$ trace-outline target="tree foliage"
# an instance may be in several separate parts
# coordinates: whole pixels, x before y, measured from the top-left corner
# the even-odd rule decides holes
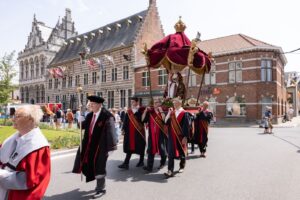
[[[11,92],[17,87],[13,84],[12,80],[17,74],[17,73],[14,67],[16,63],[14,60],[15,51],[14,51],[9,54],[5,54],[4,56],[0,58],[0,104],[6,103],[10,100],[9,99]]]

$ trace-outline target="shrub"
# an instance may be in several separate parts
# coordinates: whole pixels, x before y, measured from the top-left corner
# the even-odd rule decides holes
[[[66,148],[72,148],[78,146],[79,146],[80,142],[80,137],[79,135],[77,136],[60,136],[54,140],[51,144],[51,148],[55,149]]]

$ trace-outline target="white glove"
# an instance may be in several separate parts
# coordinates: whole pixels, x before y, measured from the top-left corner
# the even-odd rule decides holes
[[[85,117],[83,116],[79,116],[78,121],[79,122],[83,122],[85,119]]]
[[[0,178],[5,178],[12,174],[13,173],[9,171],[4,169],[0,169]]]

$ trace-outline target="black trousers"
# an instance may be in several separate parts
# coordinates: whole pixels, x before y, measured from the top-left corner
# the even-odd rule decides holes
[[[105,177],[98,179],[96,179],[96,186],[95,191],[97,192],[101,191],[105,189]]]
[[[126,153],[126,158],[125,156],[124,164],[130,165],[129,164],[132,153]],[[145,162],[144,161],[144,154],[140,154],[140,156],[139,163]]]
[[[154,164],[154,159],[155,155],[153,154],[148,154],[147,165],[148,168],[152,169]],[[165,153],[161,153],[161,158],[160,163],[161,167],[163,165],[165,165],[167,156],[166,155]]]
[[[173,172],[174,172],[174,160],[176,159],[172,158],[169,157],[168,160],[168,170],[169,170]],[[180,160],[179,167],[181,168],[185,168],[186,161],[186,157],[183,155],[180,156]]]

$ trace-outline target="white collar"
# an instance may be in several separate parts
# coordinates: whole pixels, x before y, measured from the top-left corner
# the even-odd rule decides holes
[[[9,163],[15,167],[16,167],[21,160],[30,153],[34,151],[43,147],[49,146],[49,144],[47,140],[38,127],[33,129],[27,133],[19,137],[19,132],[18,132],[14,134],[4,141],[3,145],[0,149],[0,159],[2,163]]]
[[[175,110],[175,114],[177,118],[178,116],[178,115],[184,110],[181,106],[180,108]]]

